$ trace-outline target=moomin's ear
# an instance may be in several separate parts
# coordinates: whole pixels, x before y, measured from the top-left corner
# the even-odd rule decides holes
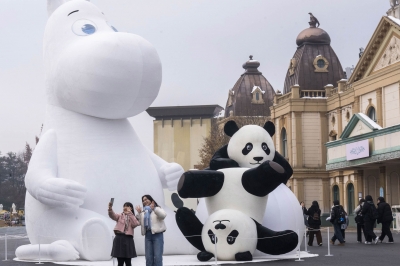
[[[275,134],[275,126],[271,121],[267,121],[264,125],[263,128],[268,132],[271,137]]]
[[[239,129],[235,121],[231,120],[229,121],[225,124],[224,129],[225,134],[231,137],[236,133]]]

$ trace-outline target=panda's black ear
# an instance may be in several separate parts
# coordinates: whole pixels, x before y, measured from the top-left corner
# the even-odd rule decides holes
[[[239,129],[235,121],[231,120],[229,121],[225,124],[224,129],[225,134],[231,137],[236,133]]]
[[[263,128],[268,132],[271,137],[275,134],[275,126],[271,121],[267,121],[264,125]]]

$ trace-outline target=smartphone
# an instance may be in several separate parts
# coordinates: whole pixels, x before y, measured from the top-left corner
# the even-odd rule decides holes
[[[113,207],[114,199],[115,198],[111,198],[110,202]]]

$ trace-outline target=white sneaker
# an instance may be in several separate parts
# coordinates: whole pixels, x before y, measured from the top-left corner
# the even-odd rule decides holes
[[[376,239],[374,241],[375,244],[377,244],[379,240],[379,237],[376,237]]]
[[[385,243],[389,244],[393,244],[395,242],[391,241],[389,241]]]
[[[367,245],[371,245],[372,243],[373,242],[369,242],[365,241],[366,246]]]

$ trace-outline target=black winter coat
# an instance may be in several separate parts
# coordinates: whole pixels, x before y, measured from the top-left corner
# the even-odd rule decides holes
[[[379,202],[378,204],[378,208],[377,208],[379,216],[376,223],[389,222],[393,221],[393,218],[391,208],[389,204],[385,202]]]
[[[320,218],[321,214],[321,210],[315,206],[313,205],[308,209],[306,214],[310,217],[308,217],[308,222],[310,226],[317,226],[321,225],[321,221]],[[318,220],[314,220],[313,217],[315,213],[319,213],[318,214],[319,219]]]
[[[370,201],[366,201],[368,202],[364,202],[363,207],[361,213],[363,216],[364,222],[369,222],[374,221],[373,217],[371,215],[372,210],[371,209],[372,207],[370,206],[375,204],[374,203]]]

